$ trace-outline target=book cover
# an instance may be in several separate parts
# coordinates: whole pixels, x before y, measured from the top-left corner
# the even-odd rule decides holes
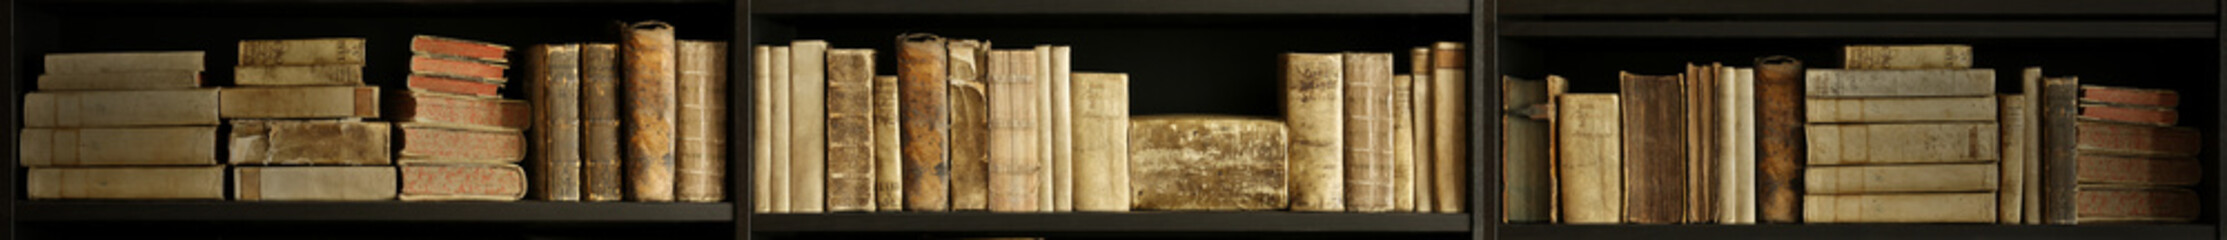
[[[727,46],[725,42],[684,40],[678,41],[676,98],[678,107],[675,115],[678,121],[674,129],[678,132],[676,182],[675,192],[677,200],[685,202],[718,202],[725,199],[727,177],[727,127],[728,107]]]
[[[372,86],[315,86],[311,87],[250,87],[226,88],[219,92],[219,117],[226,118],[375,118],[380,117],[380,89]],[[411,115],[403,114],[394,118],[407,119]],[[397,101],[406,104],[410,101]]]
[[[1805,83],[1806,97],[1817,98],[1862,97],[1952,97],[1961,96],[1968,97],[1993,96],[1995,89],[1995,72],[1991,69],[1928,69],[1894,70],[1819,69],[1807,69]]]
[[[413,53],[422,54],[452,56],[481,61],[500,63],[507,63],[506,53],[512,49],[508,46],[485,42],[427,35],[415,35],[411,40],[410,49]]]
[[[1386,212],[1392,209],[1392,171],[1393,166],[1391,138],[1392,118],[1390,109],[1392,60],[1391,53],[1349,53],[1340,54],[1343,61],[1343,114],[1344,162],[1346,210],[1354,212]]]
[[[988,73],[988,124],[990,132],[987,199],[988,210],[994,212],[1037,212],[1047,208],[1040,205],[1049,186],[1040,175],[1049,175],[1039,146],[1042,121],[1038,121],[1039,85],[1043,83],[1037,77],[1037,52],[1032,50],[994,50],[987,59]]]
[[[397,199],[398,191],[396,183],[400,182],[396,166],[287,166],[281,167],[239,166],[233,168],[233,200],[238,201],[385,201]]]
[[[517,201],[525,196],[527,185],[524,169],[517,165],[508,163],[460,163],[438,162],[416,162],[406,161],[398,164],[402,179],[398,198],[403,201]]]
[[[240,86],[342,86],[363,85],[363,64],[326,64],[324,65],[297,65],[239,66],[235,67],[233,83]]]
[[[1682,222],[1684,218],[1686,189],[1685,152],[1683,93],[1684,78],[1678,75],[1639,75],[1626,72],[1621,74],[1622,121],[1623,143],[1622,185],[1625,222],[1642,224],[1665,224]]]
[[[1786,56],[1771,56],[1757,59],[1754,69],[1744,68],[1737,72],[1735,90],[1737,135],[1729,141],[1740,145],[1736,151],[1741,167],[1729,171],[1737,171],[1744,184],[1736,186],[1742,194],[1735,199],[1757,207],[1735,206],[1743,212],[1743,222],[1752,224],[1754,216],[1760,216],[1764,222],[1781,223],[1799,222],[1798,210],[1803,209],[1801,195],[1802,170],[1806,164],[1815,160],[1805,160],[1805,148],[1815,148],[1814,142],[1805,142],[1806,134],[1803,123],[1816,120],[1805,119],[1802,113],[1813,108],[1824,108],[1818,105],[1805,105],[1802,89],[1818,87],[1817,78],[1805,79],[1802,61]],[[1750,168],[1760,169],[1756,171],[1738,170]],[[1756,183],[1744,183],[1751,180]]]
[[[441,93],[409,91],[398,91],[390,94],[386,114],[395,121],[445,125],[463,128],[521,130],[531,128],[533,107],[528,101],[512,99],[487,98]]]
[[[342,120],[265,120],[244,119],[231,121],[228,164],[237,165],[388,165],[392,163],[390,137],[393,129],[389,123]]]
[[[216,126],[193,126],[189,127],[86,128],[25,128],[20,130],[18,156],[19,164],[28,167],[63,166],[153,166],[176,165],[217,165],[218,133]]]
[[[518,130],[456,128],[444,126],[414,123],[398,123],[399,135],[397,159],[449,162],[516,163],[525,158],[528,143],[525,139],[524,133]]]
[[[143,52],[98,52],[76,53],[58,53],[45,55],[43,60],[44,74],[106,73],[123,72],[171,71],[192,72],[202,72],[204,68],[205,51],[145,51]]]
[[[1130,158],[1130,185],[1133,189],[1131,209],[1143,211],[1163,210],[1172,211],[1234,211],[1286,209],[1294,201],[1288,201],[1292,178],[1287,178],[1289,136],[1284,122],[1266,118],[1204,115],[1131,116],[1127,126]]]
[[[581,124],[581,195],[583,201],[617,201],[623,199],[621,162],[619,156],[619,123],[617,112],[617,89],[618,75],[616,44],[608,43],[591,43],[582,45],[581,56],[580,110]],[[775,162],[784,159],[779,153],[783,148],[775,148],[776,153]],[[787,141],[776,141],[776,146],[782,146]],[[777,111],[777,117],[786,111]],[[786,81],[774,81],[778,84]]]
[[[901,141],[904,201],[903,209],[914,211],[985,210],[988,205],[986,165],[962,166],[957,162],[970,160],[987,161],[988,151],[970,152],[978,155],[966,155],[968,150],[986,150],[992,132],[979,127],[987,125],[970,125],[967,120],[987,121],[987,112],[958,112],[962,106],[981,107],[986,107],[986,96],[979,81],[970,92],[965,87],[969,79],[951,79],[962,57],[973,59],[974,55],[951,54],[963,46],[957,41],[948,45],[946,40],[932,34],[918,33],[897,36],[898,44],[896,52],[900,141]],[[976,174],[971,182],[957,177],[968,173]],[[970,159],[966,157],[982,157],[986,159]],[[963,200],[981,200],[972,202],[960,202]],[[970,65],[976,61],[963,61]],[[962,130],[978,130],[969,133]],[[977,190],[968,193],[961,190]]]
[[[92,168],[29,168],[25,173],[24,193],[28,199],[38,200],[49,199],[143,200],[225,200],[225,166],[192,166],[188,167],[114,167]]]
[[[177,89],[199,88],[204,83],[199,71],[166,70],[156,71],[83,73],[50,73],[40,75],[37,81],[37,90],[44,91],[71,90],[132,90]]]
[[[1573,94],[1562,95],[1557,101],[1555,134],[1555,172],[1559,174],[1558,191],[1561,222],[1569,224],[1611,224],[1623,222],[1625,213],[1622,166],[1623,140],[1619,96],[1615,94]]]
[[[875,212],[873,197],[875,183],[872,112],[873,49],[830,49],[828,53],[827,112],[826,205],[827,212]]]
[[[989,42],[970,39],[947,40],[947,74],[949,85],[946,91],[948,104],[944,110],[948,111],[948,163],[948,201],[951,210],[970,210],[979,211],[987,209],[987,176],[989,156],[989,136],[988,113],[986,67],[983,63],[991,46]]]
[[[1282,70],[1285,118],[1290,128],[1290,143],[1291,210],[1301,212],[1345,212],[1344,165],[1342,158],[1345,148],[1343,133],[1344,124],[1343,99],[1343,60],[1340,54],[1326,53],[1287,53],[1282,56],[1283,66]]]
[[[580,201],[581,153],[580,149],[581,133],[579,115],[581,67],[580,44],[546,44],[534,46],[526,52],[528,91],[528,97],[532,110],[532,124],[542,127],[528,129],[532,149],[529,153],[531,159],[527,165],[533,170],[532,192],[536,199],[552,201]]]
[[[821,40],[800,40],[791,42],[790,69],[791,129],[789,194],[790,212],[822,212],[825,206],[826,126],[826,53],[828,49],[828,42]]]
[[[220,91],[216,89],[182,89],[176,90],[31,92],[23,95],[22,126],[35,128],[54,127],[119,127],[142,126],[202,126],[219,124],[220,108]]]
[[[1073,99],[1074,161],[1074,210],[1089,212],[1125,212],[1130,210],[1132,191],[1130,179],[1131,159],[1129,153],[1129,79],[1126,73],[1109,73],[1077,72],[1072,75]]]
[[[361,38],[316,38],[306,39],[243,40],[238,43],[239,59],[238,66],[303,65],[345,64],[360,65],[365,63],[365,40]]]

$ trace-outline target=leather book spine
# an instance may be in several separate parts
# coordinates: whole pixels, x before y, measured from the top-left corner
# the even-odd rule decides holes
[[[2079,81],[2075,76],[2061,78],[2043,78],[2040,90],[2040,115],[2042,147],[2042,182],[2045,186],[2043,200],[2043,224],[2066,225],[2076,224],[2077,217],[2076,210],[2077,174],[2078,164],[2077,157],[2081,132],[2077,126],[2078,96]]]
[[[625,25],[620,48],[624,78],[621,82],[623,143],[627,169],[628,195],[632,200],[646,202],[674,202],[675,166],[676,65],[676,47],[672,26],[661,22],[649,21]]]
[[[1752,116],[1746,116],[1754,122],[1752,139],[1753,145],[1760,146],[1753,160],[1757,184],[1751,185],[1759,196],[1754,196],[1761,221],[1769,223],[1795,223],[1801,219],[1802,172],[1805,162],[1807,137],[1803,128],[1806,122],[1803,89],[1805,90],[1804,67],[1798,59],[1782,56],[1758,58],[1753,73],[1748,79],[1752,79],[1752,95],[1743,103],[1753,103]]]
[[[1393,186],[1391,182],[1392,156],[1390,98],[1392,58],[1390,53],[1343,53],[1343,91],[1342,101],[1344,128],[1341,132],[1346,144],[1343,151],[1346,210],[1354,212],[1383,212],[1392,210],[1391,196]]]
[[[985,64],[990,46],[988,42],[970,39],[947,40],[948,62],[947,73],[949,85],[947,92],[949,117],[948,159],[949,173],[949,202],[951,210],[972,211],[987,210],[987,173],[989,165],[989,151],[990,129],[988,124],[987,73]]]
[[[1626,222],[1642,224],[1669,224],[1683,221],[1686,171],[1683,169],[1685,154],[1682,94],[1683,77],[1676,75],[1639,75],[1623,72],[1621,79],[1622,106],[1624,163],[1622,168],[1624,176],[1622,188]]]
[[[947,96],[953,86],[947,78],[949,56],[945,39],[931,34],[909,34],[898,37],[897,62],[899,125],[903,170],[904,209],[912,211],[946,211],[953,208],[953,198],[960,193],[954,192],[953,165],[956,141],[972,141],[984,136],[969,137],[962,139],[953,136],[954,113],[951,108],[960,101]]]
[[[530,166],[534,172],[531,191],[536,199],[552,201],[580,201],[580,143],[579,116],[580,50],[578,44],[548,44],[535,46],[527,52],[529,89],[527,90],[532,108],[533,124],[541,127],[529,129],[531,136]]]
[[[616,44],[607,43],[589,43],[582,46],[580,106],[582,136],[581,147],[582,170],[581,175],[582,201],[617,201],[623,199],[622,184],[622,167],[619,150],[619,131],[617,85],[619,81]]]
[[[873,192],[874,176],[872,107],[873,49],[832,49],[828,51],[827,125],[826,206],[828,212],[874,212]]]

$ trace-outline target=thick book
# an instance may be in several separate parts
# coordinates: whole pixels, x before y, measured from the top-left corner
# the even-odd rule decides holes
[[[2196,159],[2185,157],[2143,157],[2089,154],[2082,154],[2076,157],[2081,168],[2077,170],[2077,181],[2082,184],[2154,185],[2171,186],[2193,186],[2201,181],[2203,174],[2203,167]]]
[[[182,89],[176,90],[32,92],[23,95],[23,127],[120,127],[143,126],[202,126],[219,124],[220,108],[220,91],[216,89]]]
[[[1041,205],[1042,191],[1049,191],[1039,175],[1050,175],[1039,153],[1040,132],[1037,107],[1040,79],[1037,79],[1036,52],[1031,50],[993,50],[985,62],[988,67],[988,109],[990,133],[987,199],[988,210],[994,212],[1035,212],[1044,209]]]
[[[398,127],[399,134],[397,159],[442,162],[516,163],[525,158],[527,145],[524,134],[518,130],[455,128],[445,126],[414,123],[400,123]]]
[[[1956,192],[1992,192],[1998,189],[1999,170],[1997,164],[1992,162],[1974,163],[1871,165],[1816,166],[1805,169],[1805,194],[1863,194],[1886,193]]]
[[[1049,123],[1051,136],[1049,141],[1051,145],[1052,174],[1055,182],[1050,188],[1054,192],[1052,211],[1069,212],[1074,210],[1075,166],[1073,156],[1073,103],[1071,75],[1071,47],[1063,45],[1050,47],[1047,57],[1050,61],[1046,62],[1049,71],[1044,72],[1051,77],[1044,79],[1051,89],[1049,105],[1050,112],[1045,113],[1050,119]]]
[[[1969,97],[1992,96],[1995,91],[1995,72],[1991,69],[1936,69],[1888,70],[1821,69],[1808,69],[1804,80],[1806,97],[1817,98],[1861,97]]]
[[[1937,44],[1933,45],[1851,45],[1844,47],[1844,66],[1851,69],[1963,69],[1972,67],[1972,51],[1970,45],[1952,44]]]
[[[685,202],[720,202],[726,197],[727,167],[727,125],[728,107],[727,46],[725,42],[683,40],[678,42],[676,98],[678,107],[676,114],[678,136],[675,193],[677,200]]]
[[[2085,121],[2077,120],[2073,129],[2077,134],[2077,152],[2083,154],[2096,153],[2141,156],[2195,156],[2205,147],[2201,132],[2193,128],[2181,127],[2166,127],[2094,121]]]
[[[104,128],[25,128],[20,130],[18,156],[20,165],[30,167],[63,166],[148,166],[171,165],[217,165],[218,131],[214,126],[188,127]]]
[[[1435,187],[1433,177],[1435,173],[1433,168],[1435,164],[1434,123],[1435,117],[1433,86],[1436,81],[1432,76],[1431,48],[1427,47],[1410,48],[1410,69],[1413,82],[1411,107],[1415,118],[1411,121],[1415,132],[1414,136],[1415,164],[1412,171],[1415,179],[1414,201],[1416,212],[1434,212],[1436,206],[1432,200]]]
[[[2079,145],[2089,143],[2081,139],[2090,132],[2077,126],[2078,82],[2078,77],[2041,77],[2038,68],[2027,70],[2027,79],[2039,78],[2040,112],[2039,116],[2041,145],[2041,181],[2044,185],[2041,211],[2043,224],[2068,225],[2077,223],[2075,195],[2077,191],[2077,175],[2078,163],[2076,155],[2081,152]],[[2030,91],[2036,88],[2028,87]]]
[[[40,75],[37,81],[37,90],[44,91],[71,90],[137,90],[198,88],[202,86],[203,79],[198,71],[164,70],[159,71],[80,73],[50,73]]]
[[[902,211],[904,200],[904,181],[903,176],[902,145],[900,138],[899,84],[896,76],[886,75],[874,76],[873,85],[872,131],[874,150],[874,201],[877,211],[887,212]]]
[[[2037,184],[2026,180],[2028,169],[2038,167],[2029,164],[2031,160],[2038,157],[2038,150],[2035,141],[2036,136],[2024,130],[2036,125],[2033,115],[2024,114],[2032,108],[2028,103],[2033,94],[2000,94],[1998,98],[1999,102],[2000,149],[1998,191],[1998,224],[2019,224],[2025,216],[2025,198],[2028,184]]]
[[[2077,221],[2081,223],[2146,222],[2190,222],[2201,216],[2204,208],[2199,195],[2195,191],[2179,188],[2168,188],[2102,185],[2082,185],[2075,197]]]
[[[1290,130],[1290,152],[1291,210],[1302,212],[1345,212],[1344,165],[1342,158],[1345,149],[1343,140],[1344,116],[1342,101],[1343,59],[1338,53],[1287,53],[1282,56],[1282,79],[1284,115]]]
[[[1618,94],[1566,94],[1557,99],[1554,139],[1555,171],[1558,175],[1558,201],[1561,222],[1572,224],[1611,224],[1623,222],[1624,210],[1623,198],[1622,149],[1621,106]]]
[[[2118,105],[2145,106],[2163,108],[2172,108],[2177,106],[2180,99],[2176,91],[2165,89],[2152,89],[2093,85],[2082,85],[2079,90],[2081,103],[2096,103]]]
[[[1834,195],[1804,195],[1802,214],[1804,223],[1990,223],[1996,220],[1994,192],[1975,193],[1901,193]]]
[[[829,42],[821,40],[799,40],[791,42],[790,69],[791,128],[790,141],[790,174],[789,211],[811,213],[824,211],[825,202],[826,116],[825,94],[826,86],[826,54]]]
[[[531,140],[528,167],[533,171],[532,192],[536,199],[554,201],[580,201],[581,142],[580,117],[580,44],[546,44],[534,46],[527,50],[525,59],[527,68],[528,100],[531,104],[532,125],[542,126],[528,130]]]
[[[1416,208],[1415,193],[1417,189],[1416,146],[1413,101],[1413,75],[1400,74],[1393,77],[1393,95],[1392,102],[1393,122],[1393,167],[1392,171],[1394,212],[1414,212]]]
[[[500,98],[499,91],[503,84],[429,75],[412,75],[407,77],[404,85],[411,91],[433,92],[455,94],[479,97]]]
[[[1552,167],[1550,142],[1552,114],[1544,111],[1552,111],[1550,94],[1545,81],[1521,79],[1505,76],[1501,80],[1501,146],[1502,195],[1503,221],[1514,223],[1534,223],[1550,221],[1550,216],[1553,211],[1548,202],[1553,201],[1552,190]]]
[[[1752,223],[1759,216],[1763,222],[1780,223],[1793,223],[1799,221],[1798,210],[1802,209],[1801,195],[1802,169],[1806,163],[1804,150],[1815,145],[1807,145],[1803,123],[1808,121],[1802,113],[1821,106],[1803,103],[1805,87],[1814,88],[1816,79],[1804,79],[1804,65],[1797,59],[1785,56],[1770,56],[1756,59],[1754,68],[1740,70],[1736,75],[1735,97],[1738,105],[1736,118],[1739,135],[1727,141],[1737,143],[1741,149],[1736,150],[1741,167],[1727,171],[1737,171],[1744,184],[1736,185],[1742,195],[1734,198],[1756,207],[1734,206],[1743,211],[1743,223]]]
[[[675,126],[676,114],[677,48],[673,27],[663,22],[645,21],[623,25],[619,51],[623,78],[620,82],[621,102],[622,153],[627,172],[627,196],[629,200],[645,202],[669,202],[675,200],[676,167]],[[819,212],[819,205],[809,205],[811,211]]]
[[[427,35],[417,35],[412,37],[410,49],[413,53],[450,56],[482,61],[502,63],[507,61],[506,54],[511,48],[507,46],[485,42]]]
[[[46,54],[43,60],[44,74],[105,73],[126,72],[172,71],[193,72],[202,72],[204,68],[205,51],[150,51],[148,52],[112,52],[66,53]]]
[[[239,166],[233,168],[233,200],[238,201],[384,201],[396,199],[398,194],[397,186],[400,181],[396,167],[390,166],[291,166],[277,167],[255,166]]]
[[[989,42],[970,39],[946,40],[948,89],[942,93],[946,94],[948,100],[942,109],[948,114],[948,157],[946,162],[940,162],[949,166],[948,178],[937,180],[948,181],[948,202],[950,210],[968,210],[979,211],[987,209],[987,176],[989,156],[988,93],[987,72],[984,64],[991,46]],[[917,194],[936,194],[929,192],[913,191],[909,186],[908,191]],[[920,169],[931,169],[932,165],[922,165]]]
[[[1999,152],[1999,129],[1995,122],[1955,122],[1951,123],[1887,123],[1865,124],[1811,124],[1807,126],[1808,165],[1893,164],[1968,162],[1997,160]]]
[[[2177,124],[2179,119],[2178,112],[2170,108],[2101,104],[2080,104],[2079,109],[2079,119],[2088,120],[2160,126],[2173,126]]]
[[[1391,171],[1393,167],[1391,134],[1393,119],[1391,115],[1391,94],[1392,58],[1390,53],[1343,53],[1340,57],[1344,60],[1343,73],[1343,114],[1344,162],[1346,210],[1354,212],[1384,212],[1392,210],[1392,193],[1393,187]]]
[[[403,201],[514,201],[522,199],[527,191],[527,180],[523,168],[515,164],[503,163],[475,163],[419,162],[406,161],[398,164],[401,175],[399,199]]]
[[[619,121],[617,117],[617,90],[618,74],[616,45],[608,43],[582,44],[581,57],[580,110],[581,124],[581,195],[583,201],[617,201],[623,198],[618,142],[619,136]],[[776,138],[777,147],[787,141]],[[776,154],[775,160],[780,162],[782,155]],[[778,154],[782,149],[776,148]]]
[[[194,166],[190,167],[115,167],[93,168],[31,168],[24,173],[24,193],[28,199],[38,200],[45,199],[149,200],[225,200],[225,166]]]
[[[393,129],[389,123],[345,120],[268,120],[242,119],[232,121],[229,136],[229,164],[236,165],[388,165],[392,163],[390,140]]]
[[[323,65],[285,65],[253,66],[245,65],[235,67],[233,82],[237,85],[242,86],[340,86],[363,85],[363,64],[325,64]]]
[[[1997,101],[1994,96],[1984,97],[1857,98],[1810,98],[1805,101],[1808,123],[1912,122],[1965,121],[1997,121]]]
[[[238,43],[239,66],[305,65],[346,64],[360,65],[365,63],[365,38],[315,38],[307,39],[243,40]]]
[[[1130,180],[1129,127],[1130,96],[1128,75],[1124,73],[1103,73],[1077,72],[1072,75],[1073,113],[1074,211],[1095,212],[1125,212],[1130,209],[1132,192]]]
[[[1289,183],[1286,145],[1290,143],[1285,122],[1265,118],[1204,115],[1132,116],[1127,124],[1131,176],[1128,180],[1134,192],[1130,209],[1144,211],[1237,211],[1286,209],[1293,201],[1288,201]]]
[[[848,212],[875,211],[873,199],[875,177],[872,114],[873,49],[830,49],[827,57],[828,75],[826,98],[827,122],[826,208],[827,212]]]
[[[1469,100],[1467,95],[1468,85],[1467,71],[1468,49],[1462,42],[1435,42],[1432,47],[1433,94],[1434,130],[1433,139],[1434,151],[1432,180],[1435,212],[1446,213],[1464,213],[1469,202],[1468,169],[1469,156],[1467,108]]]
[[[475,97],[431,92],[398,91],[390,95],[386,112],[389,118],[395,121],[445,125],[466,128],[521,130],[529,128],[532,124],[532,107],[528,101],[509,99]]]
[[[903,209],[911,211],[985,210],[987,201],[986,165],[958,165],[960,161],[988,161],[987,142],[991,133],[979,124],[970,126],[968,120],[985,121],[988,115],[983,110],[986,96],[980,79],[953,79],[957,66],[959,56],[960,42],[950,42],[933,34],[915,33],[898,36],[896,49],[899,135],[902,173]],[[960,106],[974,106],[978,112],[956,112]],[[971,92],[962,87],[963,82],[976,80]],[[972,182],[954,177],[974,173]],[[975,150],[974,155],[966,155],[968,150]],[[971,194],[959,190],[974,190]],[[970,60],[976,55],[965,55]],[[963,130],[978,130],[971,132],[959,132]],[[984,157],[970,160],[966,157]],[[969,92],[976,95],[959,95]],[[971,71],[979,68],[964,69]]]
[[[380,118],[380,89],[373,86],[314,86],[312,87],[258,87],[226,88],[219,92],[219,116],[226,118]]]
[[[1685,169],[1686,149],[1683,87],[1685,80],[1679,75],[1639,75],[1626,72],[1621,74],[1622,121],[1623,143],[1622,187],[1626,222],[1644,224],[1665,224],[1682,222],[1684,217],[1687,173]]]
[[[772,139],[774,126],[771,120],[773,110],[772,81],[771,67],[772,47],[768,45],[756,45],[750,50],[752,54],[752,79],[749,87],[753,102],[749,131],[751,135],[751,188],[753,213],[770,213],[772,209],[772,181],[773,143],[779,140]],[[881,120],[879,105],[877,105],[876,134],[887,134],[880,128]],[[876,105],[881,103],[880,82],[877,78],[877,94]],[[877,164],[880,164],[881,151],[877,151]],[[881,144],[877,137],[877,148]]]
[[[489,62],[442,55],[421,55],[412,56],[409,68],[412,74],[429,75],[497,83],[508,82],[504,73],[509,67],[500,63]]]

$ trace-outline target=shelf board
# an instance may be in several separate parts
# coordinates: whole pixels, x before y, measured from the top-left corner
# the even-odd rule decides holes
[[[840,15],[857,14],[958,15],[989,14],[1466,14],[1470,12],[1470,0],[1379,0],[1363,1],[1341,0],[1122,0],[1118,1],[1092,0],[857,0],[835,1],[811,0],[756,0],[751,2],[753,14],[782,15],[834,14]]]
[[[341,4],[407,4],[440,5],[502,4],[680,4],[684,3],[693,4],[728,3],[732,0],[28,0],[24,2],[35,4],[275,4],[298,5]]]
[[[1145,212],[1135,213],[1058,213],[1054,214],[1012,213],[956,212],[950,213],[766,214],[756,214],[751,217],[751,229],[756,232],[799,233],[831,232],[846,233],[958,233],[981,232],[1030,233],[1212,233],[1216,232],[1341,233],[1460,233],[1469,231],[1469,214],[1453,214],[1385,213],[1381,214],[1261,212],[1200,213]]]
[[[1683,239],[1705,239],[1726,240],[1749,239],[1794,239],[1817,240],[1850,239],[2215,239],[2216,227],[2190,224],[2127,225],[1997,225],[1975,224],[1957,225],[1935,224],[1839,224],[1835,225],[1504,225],[1498,226],[1499,240],[1523,240],[1648,239],[1672,236]]]
[[[1504,37],[1618,37],[1641,38],[2129,38],[2192,39],[2217,37],[2218,25],[2210,21],[2076,22],[2024,21],[2005,22],[1987,21],[1949,21],[1927,22],[1894,21],[1876,22],[1836,21],[1743,22],[1506,22],[1499,30]]]
[[[2154,16],[2169,15],[2209,16],[2217,13],[2217,2],[2212,0],[2119,0],[2104,2],[2089,0],[1883,0],[1837,1],[1737,0],[1651,0],[1643,1],[1621,0],[1499,0],[1498,5],[1501,15],[1792,15],[1799,14],[1848,15],[2134,15]]]
[[[414,221],[437,222],[730,222],[735,214],[731,203],[645,203],[623,202],[592,203],[570,202],[148,202],[20,201],[15,204],[15,220],[36,222],[85,221],[383,221],[406,222]]]

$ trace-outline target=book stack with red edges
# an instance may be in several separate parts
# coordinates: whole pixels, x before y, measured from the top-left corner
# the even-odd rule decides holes
[[[2171,90],[2134,88],[2090,85],[2080,85],[2075,127],[2077,145],[2074,156],[2076,188],[2073,197],[2075,221],[2080,224],[2111,222],[2189,222],[2201,215],[2201,203],[2197,193],[2191,189],[2203,178],[2203,167],[2195,158],[2204,145],[2199,130],[2176,126],[2178,94]]]
[[[246,40],[239,42],[239,65],[235,67],[234,87],[224,88],[220,95],[220,117],[231,120],[229,164],[234,165],[233,198],[239,201],[379,201],[396,199],[397,174],[388,151],[390,127],[389,123],[363,120],[378,117],[378,87],[364,85],[362,74],[364,64],[365,40],[360,38],[322,38],[318,39]]]
[[[528,142],[523,131],[530,126],[530,106],[524,101],[501,98],[494,90],[506,83],[508,46],[468,40],[421,35],[411,39],[408,90],[391,93],[386,112],[397,122],[396,153],[401,172],[400,200],[409,201],[445,201],[456,200],[513,201],[525,197],[528,179],[518,163],[525,158]]]
[[[171,52],[126,52],[46,54],[43,74],[38,78],[37,90],[23,96],[23,128],[19,136],[19,161],[27,168],[24,191],[29,199],[224,200],[224,168],[217,163],[218,89],[203,87],[200,74],[204,69],[204,51],[179,51]]]

